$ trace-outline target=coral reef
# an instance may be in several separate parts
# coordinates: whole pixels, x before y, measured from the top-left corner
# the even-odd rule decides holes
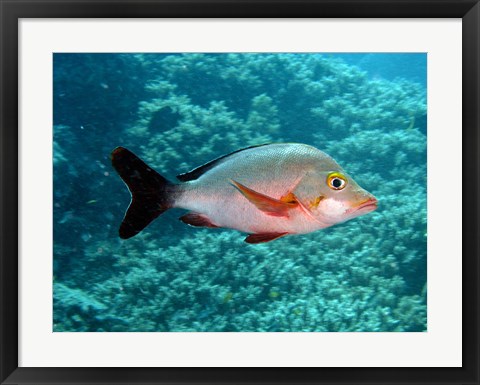
[[[407,79],[372,76],[333,55],[307,54],[56,54],[54,62],[54,331],[425,331],[427,327],[426,102],[425,86]],[[334,157],[356,181],[379,199],[379,209],[366,216],[317,232],[258,245],[245,244],[240,233],[229,230],[188,228],[177,220],[182,211],[170,210],[135,238],[121,242],[116,232],[129,199],[127,191],[109,164],[108,154],[117,145],[129,147],[158,171],[173,180],[174,176],[228,152],[254,144],[286,141],[304,142],[316,146]],[[368,59],[371,67],[374,55]]]

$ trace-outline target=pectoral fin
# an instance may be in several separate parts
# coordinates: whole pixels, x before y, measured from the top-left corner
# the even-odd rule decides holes
[[[232,185],[238,189],[246,198],[260,210],[264,212],[268,215],[280,217],[289,217],[289,210],[297,207],[299,203],[291,199],[291,193],[287,195],[285,200],[279,200],[260,193],[253,190],[233,180],[231,180]]]
[[[283,233],[266,233],[252,234],[248,235],[245,239],[245,242],[253,244],[269,242],[279,238],[288,234],[289,233],[285,232]]]

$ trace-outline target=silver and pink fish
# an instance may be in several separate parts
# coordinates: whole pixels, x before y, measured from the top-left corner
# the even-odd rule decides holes
[[[132,199],[119,230],[120,237],[126,239],[135,235],[166,210],[174,207],[190,210],[179,219],[192,226],[229,228],[248,233],[245,241],[249,243],[267,242],[288,235],[309,233],[369,213],[377,208],[377,198],[362,188],[327,154],[309,145],[294,143],[280,143],[248,147],[218,158],[187,173],[178,175],[179,183],[172,183],[156,172],[130,151],[118,146],[111,154],[112,164],[130,190]]]

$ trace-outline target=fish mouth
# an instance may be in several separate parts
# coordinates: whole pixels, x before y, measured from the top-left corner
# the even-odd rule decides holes
[[[370,197],[363,201],[362,201],[353,207],[348,210],[349,213],[356,213],[361,210],[367,212],[374,211],[377,207],[378,202],[376,198],[372,197]]]

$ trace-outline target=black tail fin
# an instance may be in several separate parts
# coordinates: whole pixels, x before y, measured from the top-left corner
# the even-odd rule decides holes
[[[131,202],[127,210],[119,230],[119,234],[121,238],[126,239],[135,236],[157,217],[172,206],[172,200],[173,184],[152,169],[139,158],[130,151],[122,147],[116,147],[111,154],[111,160],[113,166],[130,190],[131,196]]]

